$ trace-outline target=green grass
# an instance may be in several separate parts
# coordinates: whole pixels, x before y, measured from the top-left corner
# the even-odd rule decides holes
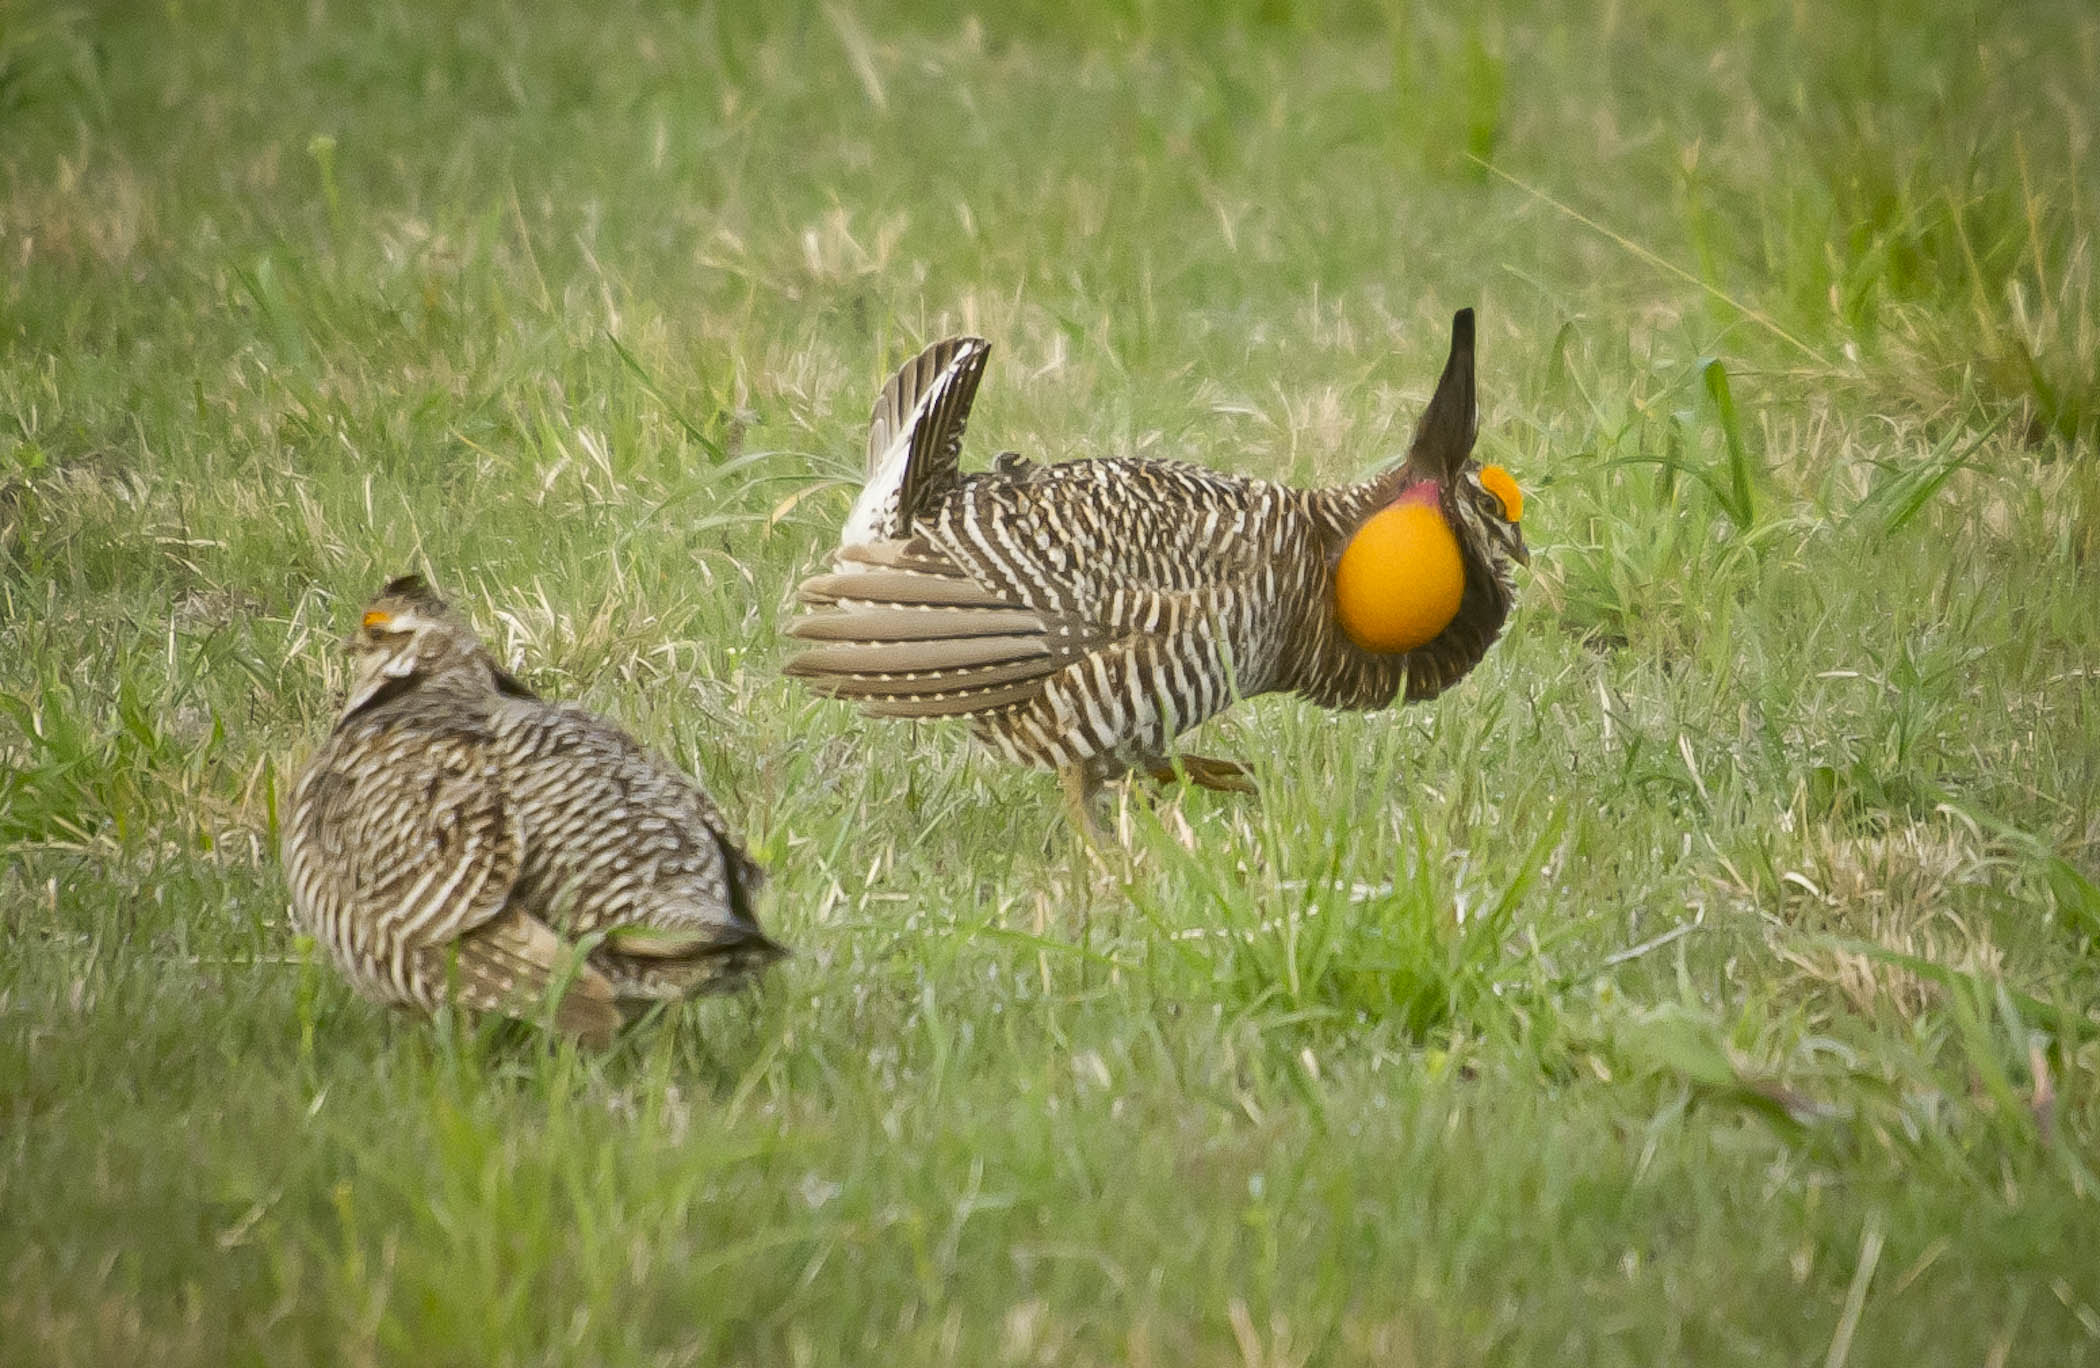
[[[2100,1363],[2100,674],[2100,176],[2094,168],[2100,20],[2088,5],[1617,5],[1579,22],[1552,6],[1121,3],[990,7],[181,3],[71,8],[28,0],[0,19],[0,1363]],[[849,503],[867,403],[886,370],[927,339],[967,327],[996,342],[972,447],[1058,458],[1142,451],[1302,481],[1346,478],[1395,458],[1435,377],[1450,311],[1480,307],[1484,451],[1524,481],[1534,565],[1506,641],[1446,700],[1400,713],[1339,717],[1276,698],[1241,707],[1198,739],[1253,766],[1265,797],[1127,799],[1116,856],[1089,861],[1064,829],[1052,780],[995,764],[947,727],[870,724],[781,680],[779,622]],[[539,688],[613,714],[707,779],[774,872],[767,924],[798,951],[753,998],[692,1004],[585,1058],[514,1026],[393,1019],[360,1002],[290,934],[274,847],[284,790],[345,682],[333,643],[383,578],[426,568]]]

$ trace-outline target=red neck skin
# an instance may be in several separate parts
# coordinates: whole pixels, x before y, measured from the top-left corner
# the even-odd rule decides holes
[[[1396,505],[1423,504],[1435,507],[1440,505],[1440,488],[1434,480],[1420,480],[1405,487],[1394,501]]]

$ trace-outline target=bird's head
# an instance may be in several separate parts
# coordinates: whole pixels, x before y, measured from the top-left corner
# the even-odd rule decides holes
[[[415,574],[394,579],[363,609],[358,628],[343,643],[352,663],[352,682],[344,710],[345,717],[401,690],[435,678],[456,677],[484,687],[500,687],[504,678],[468,623]]]
[[[1382,482],[1390,496],[1353,533],[1336,564],[1336,613],[1346,634],[1359,648],[1379,653],[1410,652],[1434,641],[1464,611],[1499,603],[1496,622],[1506,610],[1511,565],[1529,561],[1521,529],[1523,497],[1514,479],[1501,466],[1483,466],[1472,457],[1478,423],[1475,397],[1472,311],[1466,308],[1454,317],[1450,355],[1438,386],[1421,419],[1406,461]]]

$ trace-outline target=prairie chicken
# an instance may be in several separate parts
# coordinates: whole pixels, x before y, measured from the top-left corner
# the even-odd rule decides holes
[[[625,1004],[735,988],[785,952],[758,927],[752,906],[764,876],[727,830],[719,809],[697,785],[609,723],[578,709],[544,703],[500,667],[461,617],[412,576],[388,582],[345,645],[354,662],[349,697],[331,735],[297,781],[284,847],[296,923],[322,943],[359,991],[379,1001],[434,1011],[449,998],[469,1007],[530,1016],[555,992],[554,1025],[594,1045],[608,1043]]]
[[[936,343],[899,371],[877,397],[870,428],[867,481],[845,524],[832,570],[801,584],[806,611],[787,631],[814,644],[786,663],[786,673],[877,716],[968,718],[977,735],[1010,760],[1056,768],[1082,824],[1092,826],[1091,800],[1103,780],[1132,768],[1224,789],[1252,791],[1246,772],[1233,762],[1170,754],[1172,738],[1245,696],[1289,690],[1330,708],[1373,709],[1436,696],[1472,670],[1501,631],[1514,597],[1512,564],[1528,560],[1520,528],[1521,492],[1506,471],[1471,460],[1476,431],[1472,310],[1455,315],[1449,359],[1404,461],[1360,483],[1306,491],[1168,460],[1100,459],[1045,466],[1004,454],[989,473],[959,473],[962,434],[989,348],[968,336]]]

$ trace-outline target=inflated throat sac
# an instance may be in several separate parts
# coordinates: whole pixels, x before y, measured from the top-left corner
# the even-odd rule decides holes
[[[1424,646],[1442,632],[1458,612],[1465,586],[1463,557],[1456,537],[1443,515],[1432,486],[1419,493],[1412,490],[1365,522],[1343,552],[1336,573],[1336,611],[1346,634],[1359,648],[1380,653],[1404,652]]]

